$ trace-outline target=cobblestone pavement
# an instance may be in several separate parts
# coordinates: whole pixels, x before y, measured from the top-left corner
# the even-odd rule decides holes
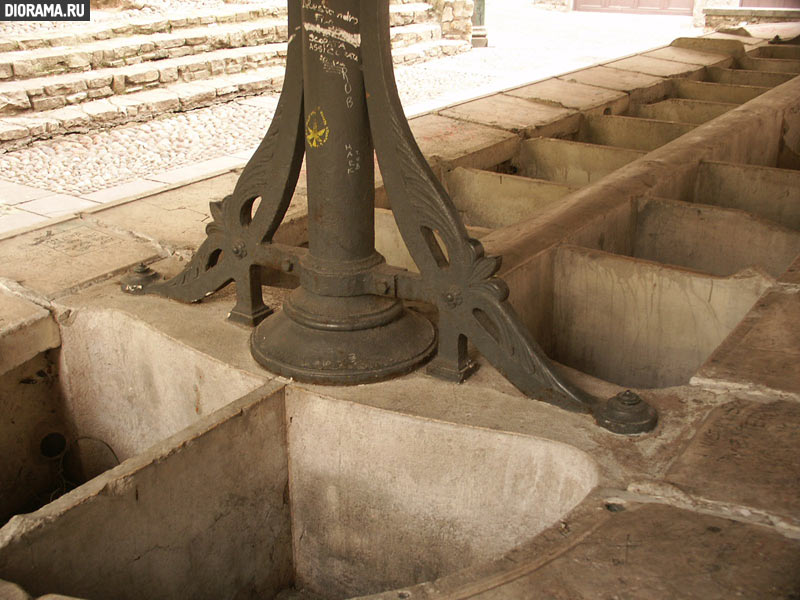
[[[491,47],[415,65],[396,67],[396,76],[402,99],[408,113],[416,113],[462,99],[558,74],[668,43],[678,36],[701,34],[702,30],[693,28],[689,17],[563,12],[535,8],[530,0],[487,0],[487,21]],[[166,116],[147,123],[130,124],[86,135],[72,134],[36,142],[23,149],[0,155],[0,178],[60,194],[83,195],[196,162],[246,151],[255,147],[266,131],[277,103],[277,94],[271,94]],[[160,0],[167,11],[170,0]],[[204,0],[210,7],[218,0]]]

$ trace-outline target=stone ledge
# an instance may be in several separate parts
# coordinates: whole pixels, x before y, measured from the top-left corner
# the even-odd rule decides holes
[[[4,373],[24,363],[44,351],[58,347],[61,343],[58,327],[49,311],[31,302],[0,288],[0,373]]]
[[[785,20],[800,20],[800,8],[769,8],[747,7],[726,7],[724,8],[706,8],[702,10],[705,15],[716,16],[761,17],[767,17],[782,18]]]

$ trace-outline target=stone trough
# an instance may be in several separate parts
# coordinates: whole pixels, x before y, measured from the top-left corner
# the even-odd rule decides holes
[[[3,460],[0,560],[0,591],[13,598],[55,593],[80,598],[342,598],[370,595],[383,599],[575,597],[595,600],[615,594],[659,598],[790,597],[797,589],[800,507],[798,488],[798,348],[800,89],[793,52],[748,38],[729,45],[730,36],[688,42],[446,109],[411,122],[421,146],[471,232],[491,254],[501,254],[511,302],[534,337],[570,380],[601,398],[633,388],[659,410],[659,426],[651,433],[626,438],[598,428],[590,415],[567,412],[523,395],[475,352],[480,369],[463,385],[436,380],[421,370],[387,382],[345,388],[307,385],[276,377],[257,366],[246,348],[251,330],[225,321],[234,299],[230,289],[192,306],[119,293],[119,276],[141,260],[168,277],[182,271],[187,247],[196,247],[207,201],[229,193],[236,176],[227,175],[98,212],[2,243],[19,257],[3,269],[2,301],[15,310],[11,326],[0,321],[0,389]],[[385,193],[378,189],[376,244],[391,265],[414,268],[402,246]],[[303,185],[276,240],[299,246],[307,242]],[[77,254],[51,278],[31,271],[68,244]],[[295,282],[283,276],[263,287],[266,303],[277,307]],[[537,105],[540,121],[490,107]],[[103,231],[102,258],[119,257],[111,267],[88,250]]]

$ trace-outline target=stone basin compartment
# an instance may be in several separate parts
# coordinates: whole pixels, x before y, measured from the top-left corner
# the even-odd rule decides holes
[[[58,325],[62,344],[0,374],[0,436],[3,458],[0,468],[0,523],[4,523],[14,514],[34,510],[67,491],[183,429],[203,416],[261,386],[266,379],[237,370],[194,350],[120,311],[106,310],[81,310],[63,314]]]
[[[34,594],[57,592],[80,598],[271,598],[292,586],[331,599],[363,595],[416,584],[500,557],[561,519],[598,484],[598,468],[587,454],[570,446],[540,438],[410,416],[339,399],[313,389],[265,387],[232,402],[33,513],[14,517],[0,532],[0,578],[16,582]]]

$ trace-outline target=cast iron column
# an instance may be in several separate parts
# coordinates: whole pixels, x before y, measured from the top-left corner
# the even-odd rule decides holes
[[[266,319],[255,331],[250,345],[256,361],[273,371],[296,379],[324,383],[354,383],[385,378],[414,368],[435,350],[435,332],[431,324],[419,315],[405,311],[400,300],[371,294],[369,272],[385,261],[374,248],[374,162],[361,63],[360,9],[358,0],[330,0],[326,2],[306,0],[302,3],[303,68],[305,121],[304,127],[307,168],[309,252],[300,260],[300,287],[292,294],[280,312]]]
[[[390,0],[288,0],[289,42],[285,83],[269,130],[240,176],[231,196],[209,205],[213,219],[206,227],[207,237],[181,273],[163,282],[143,265],[122,283],[129,293],[153,293],[187,302],[198,302],[235,281],[237,301],[228,318],[239,323],[256,326],[250,342],[253,357],[270,371],[304,381],[332,384],[358,384],[383,379],[412,370],[435,353],[427,372],[447,380],[462,381],[473,371],[469,343],[526,395],[575,412],[592,413],[600,426],[621,434],[649,431],[657,424],[657,412],[632,391],[604,401],[567,382],[539,347],[508,301],[509,287],[497,276],[501,257],[487,256],[480,242],[470,237],[452,200],[416,144],[397,92],[391,51]],[[374,247],[374,146],[397,227],[419,272],[387,266]],[[288,246],[272,240],[293,198],[304,155],[307,159],[309,248]],[[301,283],[277,312],[263,303],[262,276],[265,269],[296,273]],[[402,299],[423,302],[438,312],[438,333],[425,317],[403,308]],[[483,23],[483,2],[476,6],[478,23]]]

